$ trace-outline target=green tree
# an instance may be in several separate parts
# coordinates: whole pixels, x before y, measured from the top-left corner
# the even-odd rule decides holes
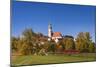
[[[65,45],[64,49],[65,47],[65,50],[71,50],[75,49],[75,44],[73,39],[71,38],[65,38],[63,41],[64,45],[63,46]]]
[[[82,52],[89,52],[89,46],[92,41],[90,35],[90,33],[88,32],[80,32],[77,37],[76,40],[75,44],[76,42],[76,50],[78,50]]]
[[[12,51],[16,51],[14,52],[18,51],[18,38],[14,37],[11,37],[11,47]]]
[[[33,53],[33,46],[32,42],[26,40],[22,42],[24,43],[22,45],[21,43],[20,52],[24,55],[34,54]]]
[[[21,52],[21,53],[26,55],[27,54],[33,54],[33,47],[36,40],[35,38],[36,36],[35,37],[36,33],[33,32],[32,29],[25,29],[22,34],[23,37],[21,39],[23,42],[24,43],[20,45],[22,45],[21,49],[22,47]],[[20,43],[21,43],[21,42],[20,41]]]
[[[31,40],[35,39],[33,38],[37,36],[36,32],[35,34],[31,28],[27,29],[25,29],[22,34],[23,37],[31,41]]]
[[[55,42],[53,41],[52,41],[48,43],[49,47],[48,45],[48,51],[51,52],[55,53],[57,48],[57,46]]]
[[[41,33],[37,33],[33,32],[34,31],[30,28],[29,29],[25,29],[22,33],[23,34],[19,37],[21,38],[18,38],[12,37],[12,41],[11,39],[12,44],[13,45],[11,45],[13,50],[17,50],[19,52],[24,55],[36,53],[37,55],[38,53],[41,49],[45,49],[44,50],[48,48],[48,46],[44,44],[45,45],[39,44],[42,42],[39,40],[43,40],[44,39],[41,38],[45,36]],[[46,40],[44,40],[44,41],[45,41]]]
[[[89,46],[89,52],[93,53],[97,51],[96,50],[95,43],[92,42]]]

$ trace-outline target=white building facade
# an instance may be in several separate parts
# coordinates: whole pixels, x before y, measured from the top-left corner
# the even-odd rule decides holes
[[[52,25],[50,23],[48,26],[48,41],[54,40],[56,43],[61,39],[62,39],[62,34],[59,32],[53,32],[52,29]]]

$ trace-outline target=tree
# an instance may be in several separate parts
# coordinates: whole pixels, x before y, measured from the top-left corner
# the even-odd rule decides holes
[[[35,41],[36,41],[34,37],[37,37],[35,35],[37,34],[33,32],[32,29],[25,29],[22,34],[23,38],[22,37],[19,44],[23,46],[19,47],[22,49],[20,50],[22,54],[26,55],[29,54],[33,54],[33,48]]]
[[[90,36],[89,32],[81,32],[77,35],[76,42],[76,50],[78,50],[82,52],[89,52],[89,46],[92,41]]]
[[[65,38],[63,41],[63,42],[65,46],[66,47],[62,47],[66,49],[64,50],[71,50],[75,49],[75,44],[73,39],[71,38]]]
[[[22,43],[24,44],[20,44],[22,45],[20,49],[20,52],[24,55],[34,54],[33,53],[33,46],[32,42],[26,40]]]
[[[29,39],[27,40],[32,40],[34,39],[32,38],[37,36],[37,34],[33,32],[33,31],[30,27],[29,29],[25,29],[22,34],[24,38]]]
[[[65,49],[65,43],[64,45],[63,40],[60,40],[57,44],[56,46],[57,52],[61,52],[60,53],[64,51]]]
[[[11,37],[11,45],[12,51],[18,51],[18,41],[19,39],[15,37]]]
[[[96,50],[95,43],[92,42],[89,46],[89,52],[93,53],[97,51]]]
[[[42,53],[40,51],[42,48],[44,53],[44,50],[48,49],[48,46],[44,44],[44,45],[41,44],[41,40],[43,40],[44,36],[42,33],[37,33],[33,32],[33,31],[30,27],[29,29],[25,29],[22,33],[22,34],[20,38],[12,37],[12,41],[11,39],[12,44],[13,45],[11,45],[13,50],[17,50],[19,52],[24,55],[32,54],[36,53],[34,54],[38,54],[39,52]],[[45,39],[44,40],[45,42]]]
[[[48,43],[49,47],[48,45],[48,51],[51,52],[55,53],[57,48],[56,43],[53,41],[52,41]]]

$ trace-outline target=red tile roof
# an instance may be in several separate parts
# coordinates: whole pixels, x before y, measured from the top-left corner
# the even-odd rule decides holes
[[[61,37],[62,36],[60,32],[54,32],[53,35],[53,37]]]

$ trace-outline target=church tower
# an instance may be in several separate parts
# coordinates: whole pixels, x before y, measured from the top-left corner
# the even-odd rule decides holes
[[[48,26],[48,37],[51,38],[52,36],[52,25],[50,23]]]
[[[52,29],[52,25],[50,23],[48,26],[48,38],[49,36],[48,41],[51,41],[52,37],[52,32],[53,34]]]

